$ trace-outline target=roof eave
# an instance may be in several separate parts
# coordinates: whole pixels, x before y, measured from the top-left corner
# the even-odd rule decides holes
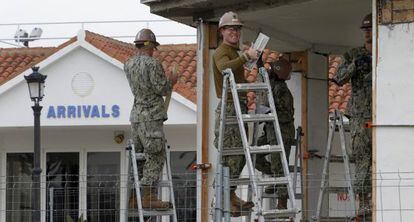
[[[218,2],[209,0],[177,0],[173,1],[163,0],[164,1],[149,2],[143,3],[150,7],[151,13],[185,24],[192,26],[196,26],[194,22],[200,18],[206,20],[217,21],[222,14],[227,11],[232,11],[239,12],[255,10],[266,9],[274,7],[277,7],[304,2],[312,0],[258,0],[254,1],[248,0],[222,0]]]

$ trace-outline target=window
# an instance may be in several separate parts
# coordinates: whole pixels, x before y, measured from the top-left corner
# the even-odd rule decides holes
[[[87,204],[88,216],[87,218],[88,222],[119,222],[120,193],[119,186],[120,178],[120,152],[90,152],[87,156]]]
[[[196,216],[197,193],[196,182],[196,171],[191,170],[192,163],[196,163],[196,152],[192,151],[190,152],[171,152],[171,168],[173,180],[175,198],[177,213],[177,217],[178,221],[195,222],[197,217]]]
[[[6,187],[6,222],[22,222],[31,221],[31,196],[33,161],[33,153],[9,153],[7,155],[6,172],[7,170]]]
[[[62,221],[66,221],[66,219],[69,215],[74,221],[78,218],[79,198],[79,153],[47,153],[46,158],[47,162],[46,177],[46,181],[47,187],[46,191],[47,203],[46,202],[47,212],[46,217],[47,221],[51,221],[55,222]],[[50,212],[53,212],[53,219],[52,221]]]

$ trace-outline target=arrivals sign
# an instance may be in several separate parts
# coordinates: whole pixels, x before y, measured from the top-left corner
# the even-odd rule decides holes
[[[54,106],[49,106],[47,113],[47,119],[74,119],[93,118],[97,119],[98,118],[118,118],[120,115],[120,105],[109,105],[111,106],[103,105],[58,105]]]

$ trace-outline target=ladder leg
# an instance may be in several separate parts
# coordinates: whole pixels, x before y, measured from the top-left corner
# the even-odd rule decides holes
[[[288,195],[290,200],[291,200],[289,205],[291,209],[296,209],[295,196],[293,189],[292,178],[291,180],[290,173],[288,163],[286,156],[286,153],[280,129],[280,126],[277,115],[277,111],[275,108],[275,104],[272,93],[272,89],[270,87],[270,82],[269,77],[264,69],[265,68],[261,68],[261,72],[264,77],[266,83],[268,83],[268,99],[272,114],[273,112],[274,114],[274,118],[273,125],[276,138],[278,143],[282,148],[281,157],[281,161],[283,168],[284,175],[288,178]]]
[[[135,191],[138,210],[139,216],[140,221],[144,221],[144,220],[141,195],[140,188],[140,183],[139,179],[137,163],[135,149],[134,145],[132,141],[133,140],[129,140],[130,154],[130,159],[132,163],[133,172],[134,184]]]
[[[241,120],[242,113],[239,100],[238,93],[235,87],[236,83],[234,77],[234,75],[230,75],[230,85],[232,86],[231,90],[233,99],[240,132],[242,141],[243,147],[245,151],[246,165],[247,165],[250,177],[251,188],[253,197],[253,201],[259,218],[259,222],[265,221],[262,215],[261,197],[258,194],[258,187],[256,183],[257,177],[256,179],[252,158],[249,149],[248,150],[249,145],[247,139],[247,135],[244,123],[242,119]]]
[[[223,168],[221,164],[218,164],[217,167],[216,171],[215,184],[215,217],[214,222],[221,222],[222,220],[222,178],[222,168]]]
[[[333,135],[335,131],[336,123],[336,114],[334,114],[329,125],[329,131],[326,149],[324,160],[323,169],[319,194],[317,206],[316,216],[315,220],[320,221],[321,216],[322,204],[325,190],[327,185],[328,171],[329,164],[333,138]]]
[[[177,222],[177,216],[175,200],[175,196],[173,186],[172,176],[171,167],[171,151],[170,146],[167,145],[165,150],[166,156],[166,162],[165,167],[166,165],[167,178],[169,182],[169,183],[170,203],[172,204],[173,212],[174,212],[172,216],[173,218],[173,222]]]
[[[230,202],[230,174],[229,167],[224,167],[222,168],[223,172],[223,197],[224,217],[224,221],[226,222],[230,222],[230,215],[231,217],[230,207],[231,203]]]
[[[348,193],[351,203],[351,204],[356,215],[357,211],[356,213],[355,197],[352,185],[351,174],[351,172],[349,162],[349,158],[347,152],[345,140],[345,134],[343,126],[343,117],[341,113],[337,110],[336,111],[339,118],[338,125],[340,137],[341,149],[343,157],[344,163],[345,177],[347,185]]]
[[[219,131],[217,148],[218,150],[217,161],[215,181],[215,209],[214,213],[215,221],[219,221],[218,222],[222,220],[222,182],[222,173],[223,155],[222,157],[223,144],[225,129],[226,109],[227,103],[226,105],[227,100],[228,90],[228,75],[223,75],[223,81],[222,96],[220,113],[219,120]]]

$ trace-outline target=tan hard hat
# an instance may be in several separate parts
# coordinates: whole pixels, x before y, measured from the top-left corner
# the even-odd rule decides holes
[[[221,28],[225,26],[243,26],[243,24],[239,19],[238,14],[231,11],[223,14],[223,15],[220,19],[219,24],[219,28]]]
[[[361,29],[368,28],[372,28],[372,13],[369,14],[364,17],[364,18],[360,27]]]
[[[134,43],[137,44],[148,45],[151,43],[153,43],[155,47],[160,45],[156,40],[155,34],[149,29],[145,28],[139,31],[136,36],[135,39]]]
[[[289,61],[283,58],[279,58],[277,61],[270,63],[271,69],[271,73],[275,74],[279,79],[285,80],[289,80],[292,69],[292,67]]]

